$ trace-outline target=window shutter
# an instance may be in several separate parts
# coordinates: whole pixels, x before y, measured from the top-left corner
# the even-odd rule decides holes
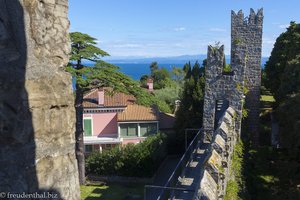
[[[92,136],[92,120],[90,119],[84,119],[84,136]]]

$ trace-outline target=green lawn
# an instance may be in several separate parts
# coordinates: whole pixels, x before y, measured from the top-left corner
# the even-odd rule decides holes
[[[275,100],[273,96],[269,95],[261,95],[261,99],[259,100],[263,101],[270,102],[275,102]]]
[[[107,185],[101,186],[81,186],[81,199],[84,200],[141,200],[143,199],[143,195],[144,185],[140,184],[124,184],[110,183],[105,184]]]

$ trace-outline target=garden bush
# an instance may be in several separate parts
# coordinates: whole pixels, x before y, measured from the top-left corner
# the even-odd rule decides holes
[[[103,176],[103,175],[107,175],[135,177],[151,177],[155,172],[167,154],[166,143],[166,136],[160,133],[153,136],[149,136],[145,141],[138,144],[129,144],[123,147],[117,147],[110,150],[104,151],[102,153],[98,152],[93,152],[86,160],[86,169],[87,173],[90,173]]]

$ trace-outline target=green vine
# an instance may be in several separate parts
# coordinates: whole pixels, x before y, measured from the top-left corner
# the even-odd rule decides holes
[[[240,83],[237,83],[236,87],[238,91],[242,92],[245,97],[249,91],[249,89],[245,86],[247,81],[245,80],[244,79],[244,83],[243,87]],[[242,119],[244,119],[248,117],[248,115],[249,109],[246,109],[245,106],[245,101],[243,98],[242,103]]]
[[[239,197],[239,193],[243,186],[242,169],[243,162],[244,148],[242,141],[239,141],[236,145],[233,152],[232,165],[231,163],[230,177],[234,177],[232,179],[228,181],[225,195],[224,200],[235,200],[242,199]]]

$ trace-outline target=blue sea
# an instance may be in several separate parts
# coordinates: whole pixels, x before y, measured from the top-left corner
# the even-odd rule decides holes
[[[126,63],[127,64],[121,63],[111,63],[113,64],[119,67],[120,67],[120,72],[121,72],[129,76],[133,79],[135,80],[139,80],[141,76],[146,74],[150,74],[150,64],[144,64],[130,63],[132,64]],[[169,70],[171,70],[174,66],[178,67],[183,68],[184,63],[172,63],[168,64],[159,64],[159,67],[163,67]]]
[[[150,64],[142,63],[110,63],[120,67],[120,69],[119,71],[127,75],[133,79],[136,80],[140,80],[141,76],[147,74],[149,75],[150,73]],[[173,66],[183,68],[183,67],[185,63],[179,63],[175,64],[159,64],[159,67],[163,67],[169,70],[171,70]],[[73,77],[72,84],[74,90],[75,88],[75,80]],[[84,64],[88,66],[93,66],[93,64],[89,63]]]
[[[121,72],[129,76],[133,79],[136,80],[140,80],[141,76],[146,74],[150,74],[150,64],[152,63],[117,63],[111,62],[111,64],[113,64],[119,67],[120,67],[120,72]],[[174,66],[182,68],[186,62],[179,62],[175,63],[158,63],[159,68],[163,67],[169,70],[171,70]],[[93,66],[93,64],[91,63],[85,63],[85,65],[89,66]],[[266,61],[265,62],[266,58],[262,63],[262,68],[263,68]],[[75,81],[75,80],[73,80],[73,87],[74,89]],[[192,67],[194,63],[195,62],[191,62]],[[228,63],[230,63],[230,61],[225,61]],[[202,61],[198,62],[201,63],[202,63]]]

